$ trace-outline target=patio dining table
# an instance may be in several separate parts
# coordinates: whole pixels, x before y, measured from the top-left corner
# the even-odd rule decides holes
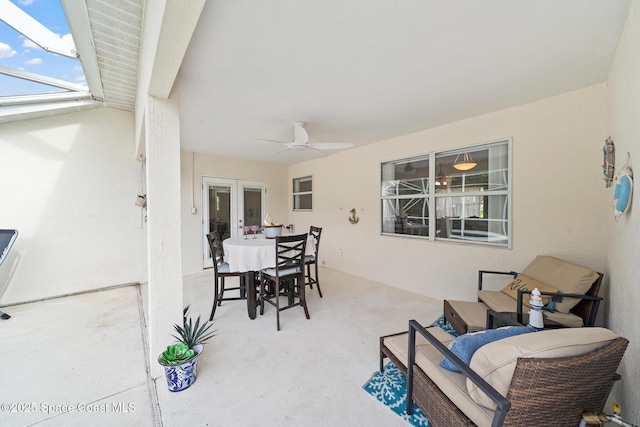
[[[246,236],[237,236],[228,238],[223,241],[224,259],[228,263],[231,272],[241,272],[245,273],[246,294],[248,315],[252,319],[256,318],[257,298],[255,281],[255,273],[266,268],[271,268],[275,267],[276,252],[275,246],[276,238],[266,238],[264,234],[250,234]],[[313,244],[313,237],[309,236],[307,242],[305,255],[314,255]]]

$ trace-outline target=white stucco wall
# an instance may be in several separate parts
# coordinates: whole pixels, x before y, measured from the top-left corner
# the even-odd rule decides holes
[[[619,371],[623,378],[613,389],[613,398],[622,405],[624,419],[635,424],[640,423],[640,389],[638,382],[640,375],[640,324],[636,316],[640,302],[640,264],[637,259],[640,252],[640,216],[638,184],[638,171],[640,171],[640,1],[634,0],[619,44],[609,77],[608,114],[608,130],[614,141],[616,154],[616,175],[624,163],[628,152],[630,156],[630,164],[635,173],[633,205],[626,215],[615,222],[608,203],[604,205],[607,255],[605,271],[609,278],[610,288],[607,295],[606,316],[608,326],[620,335],[629,339],[630,343]],[[612,201],[614,186],[606,191],[607,202]]]
[[[288,178],[313,174],[314,202],[313,212],[290,213],[289,218],[299,232],[307,230],[310,224],[323,227],[320,260],[329,267],[441,299],[475,299],[478,269],[521,270],[538,254],[548,254],[602,271],[604,267],[604,186],[601,176],[601,148],[606,137],[606,86],[602,84],[586,89],[466,120],[292,166]],[[501,139],[513,137],[513,250],[380,235],[380,162]],[[351,208],[356,208],[360,221],[354,226],[347,221]]]
[[[139,164],[135,158],[134,147],[133,114],[105,108],[0,125],[0,228],[17,228],[20,234],[8,258],[0,268],[0,304],[19,302],[142,280],[146,272],[144,229],[141,224],[141,209],[133,205],[138,190]]]
[[[206,176],[265,181],[267,190],[266,199],[266,211],[273,217],[284,223],[288,215],[288,206],[287,202],[288,188],[287,175],[288,167],[284,165],[263,162],[251,161],[205,154],[181,151],[181,180],[182,232],[183,274],[191,274],[203,270],[203,258],[202,203],[202,177]],[[197,210],[197,214],[191,214],[191,208],[194,204]]]

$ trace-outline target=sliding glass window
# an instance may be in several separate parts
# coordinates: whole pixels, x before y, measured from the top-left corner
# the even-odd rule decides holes
[[[311,211],[313,207],[313,180],[311,175],[306,177],[296,178],[293,179],[293,211]]]
[[[426,155],[381,163],[381,234],[404,235],[429,239],[507,247],[511,247],[510,228],[510,197],[511,185],[510,162],[511,140],[504,140],[470,147],[464,149],[430,153]]]

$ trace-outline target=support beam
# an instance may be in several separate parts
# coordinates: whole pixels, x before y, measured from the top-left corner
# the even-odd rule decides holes
[[[158,356],[173,340],[170,335],[173,330],[173,324],[180,324],[182,320],[183,297],[182,280],[181,227],[180,196],[180,134],[178,97],[163,100],[153,97],[148,97],[145,119],[146,170],[147,175],[148,261],[149,352],[151,373],[155,379],[163,374],[163,370],[157,361]]]

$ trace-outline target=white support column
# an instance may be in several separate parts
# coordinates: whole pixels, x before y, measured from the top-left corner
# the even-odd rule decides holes
[[[179,107],[177,99],[162,100],[149,95],[147,103],[145,122],[145,131],[148,213],[148,297],[149,317],[148,322],[149,356],[152,376],[156,378],[163,375],[163,370],[156,360],[167,345],[173,342],[171,335],[174,324],[182,322],[183,295],[182,282],[180,189],[180,142]]]

